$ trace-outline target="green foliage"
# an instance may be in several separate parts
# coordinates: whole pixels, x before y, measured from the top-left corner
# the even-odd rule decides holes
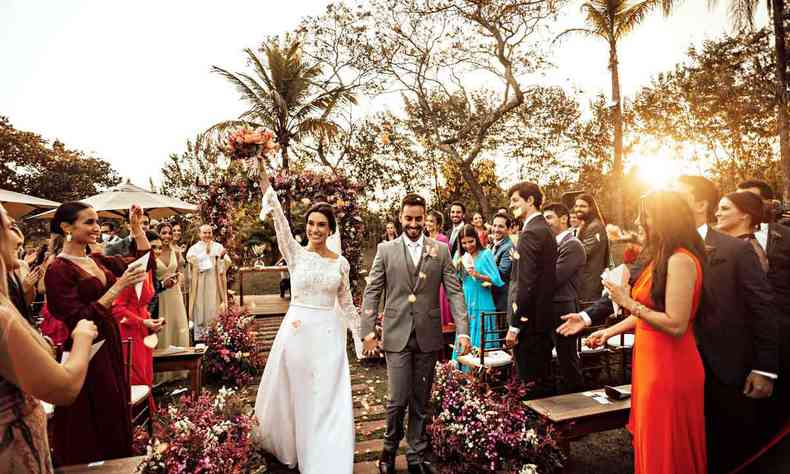
[[[0,188],[6,189],[60,202],[81,199],[99,192],[103,189],[118,184],[120,179],[109,163],[99,158],[87,155],[81,151],[67,148],[62,142],[56,140],[50,144],[46,139],[33,132],[16,130],[7,117],[0,116]]]

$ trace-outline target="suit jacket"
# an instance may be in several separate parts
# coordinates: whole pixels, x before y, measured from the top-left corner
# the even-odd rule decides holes
[[[553,301],[556,303],[576,302],[578,298],[578,292],[580,288],[582,271],[586,262],[586,257],[584,248],[580,241],[570,233],[567,233],[558,246],[558,255],[556,265],[556,288]]]
[[[586,225],[582,231],[578,236],[584,247],[586,255],[586,264],[582,274],[581,287],[579,293],[580,300],[585,301],[594,301],[600,299],[603,288],[601,280],[601,274],[608,265],[609,253],[608,239],[603,224],[597,219],[593,219],[590,223]]]
[[[768,279],[774,291],[774,297],[775,307],[779,309],[779,317],[785,320],[786,324],[790,318],[790,228],[777,223],[770,223],[768,229],[768,237],[766,253],[769,261]]]
[[[126,238],[120,238],[110,242],[107,242],[104,246],[104,254],[107,256],[128,256],[131,251],[131,244],[133,237],[130,233]]]
[[[370,334],[374,329],[381,297],[385,294],[383,326],[383,349],[388,352],[402,352],[406,346],[413,329],[421,351],[427,352],[438,351],[443,347],[443,339],[439,297],[440,284],[444,286],[456,327],[456,335],[469,335],[467,311],[461,284],[446,245],[425,236],[421,259],[416,268],[405,244],[406,237],[402,235],[393,241],[380,243],[369,274],[369,280],[364,293],[361,332],[363,336]],[[409,301],[410,294],[415,296],[414,302]]]
[[[460,239],[457,237],[460,232],[457,234],[453,232],[454,226],[451,226],[450,231],[448,235],[449,243],[448,245],[451,258],[453,258],[460,250],[460,244],[461,246]]]
[[[695,323],[695,332],[702,356],[710,370],[722,383],[740,387],[751,370],[778,373],[777,315],[773,303],[773,294],[767,278],[750,243],[723,234],[709,228],[705,241],[708,253],[704,276],[704,292],[702,305]]]
[[[494,247],[492,242],[492,250],[495,262],[499,271],[501,279],[505,284],[501,287],[492,286],[492,294],[497,311],[506,311],[508,305],[509,283],[511,276],[512,266],[511,251],[513,247],[513,243],[509,236],[505,236],[498,246]]]
[[[538,215],[528,222],[519,236],[516,249],[512,255],[513,263],[510,286],[510,303],[508,309],[510,316],[510,324],[521,331],[536,332],[546,332],[554,329],[553,297],[556,285],[556,271],[557,249],[556,239],[543,216]]]

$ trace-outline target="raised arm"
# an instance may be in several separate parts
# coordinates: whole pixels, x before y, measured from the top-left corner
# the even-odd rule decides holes
[[[260,168],[260,188],[263,195],[260,216],[260,220],[265,220],[269,214],[272,214],[279,249],[286,261],[291,266],[300,247],[300,245],[293,237],[290,225],[283,211],[280,203],[274,190],[271,186],[269,180],[269,176],[262,162]]]
[[[347,328],[351,331],[355,350],[358,359],[363,358],[363,349],[361,331],[361,321],[360,316],[354,304],[350,283],[350,266],[348,262],[345,258],[341,257],[341,273],[342,275],[341,284],[338,290],[337,299],[340,311],[339,315]]]

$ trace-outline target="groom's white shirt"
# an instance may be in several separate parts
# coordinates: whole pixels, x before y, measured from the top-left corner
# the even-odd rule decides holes
[[[420,233],[420,237],[415,241],[411,240],[404,232],[404,242],[406,245],[411,257],[415,267],[417,267],[419,263],[422,254],[422,250],[424,245],[424,235]]]

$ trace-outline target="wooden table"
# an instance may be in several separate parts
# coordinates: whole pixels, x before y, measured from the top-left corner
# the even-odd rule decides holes
[[[198,349],[190,347],[183,350],[175,351],[166,349],[153,351],[153,359],[154,373],[173,371],[189,371],[190,382],[192,393],[195,398],[199,396],[202,385],[202,359],[205,352],[203,349]]]
[[[126,474],[135,473],[139,464],[143,461],[143,456],[123,458],[86,464],[66,466],[54,470],[56,474],[79,473],[114,474]]]
[[[244,277],[245,273],[271,273],[288,272],[288,266],[266,266],[264,267],[241,267],[239,270],[239,302],[240,306],[244,306]]]
[[[570,442],[575,439],[587,434],[620,428],[626,425],[630,412],[631,398],[619,401],[607,399],[611,403],[605,404],[600,403],[591,396],[584,395],[590,393],[599,394],[606,399],[603,388],[586,392],[582,392],[539,399],[524,402],[528,407],[550,421],[558,431],[560,435],[560,446],[567,451]],[[617,388],[630,390],[631,385],[622,385]]]

